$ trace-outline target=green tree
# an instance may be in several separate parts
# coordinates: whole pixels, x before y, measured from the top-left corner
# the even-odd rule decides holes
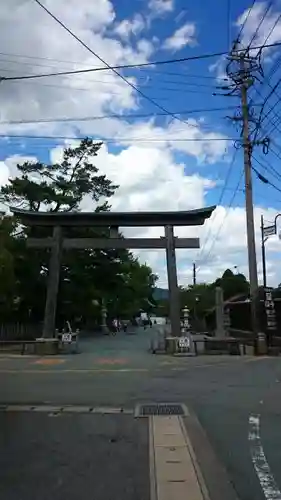
[[[241,273],[235,274],[229,269],[228,269],[223,273],[222,277],[217,279],[214,283],[215,286],[219,286],[223,289],[224,295],[224,300],[226,300],[237,295],[247,295],[249,292],[249,284],[245,276]]]
[[[11,217],[1,217],[0,222],[0,313],[3,318],[5,311],[11,311],[13,307],[14,301],[16,294],[16,285],[13,250],[14,250],[13,239],[13,233],[15,229],[15,224]]]
[[[102,145],[86,138],[78,146],[65,149],[60,163],[50,164],[27,162],[18,166],[19,176],[9,180],[9,184],[1,188],[0,197],[7,204],[35,211],[79,211],[83,200],[88,197],[94,201],[96,211],[110,210],[108,200],[118,188],[104,175],[100,175],[93,161]],[[94,299],[100,301],[104,298],[112,310],[118,305],[122,312],[131,312],[134,308],[138,308],[151,293],[155,280],[150,268],[143,266],[126,250],[104,250],[87,249],[83,250],[70,250],[63,253],[58,312],[64,316],[79,315],[93,315],[98,310],[92,307]],[[19,314],[22,319],[26,311],[37,319],[42,318],[45,299],[46,282],[49,262],[49,250],[26,250],[25,241],[27,233],[36,236],[48,236],[49,228],[38,228],[30,230],[24,228],[21,236],[15,238],[15,253],[14,264],[17,281],[17,292],[20,298]],[[66,236],[83,236],[94,237],[109,236],[108,228],[69,228]],[[2,251],[3,259],[9,257]]]
[[[54,212],[63,211],[76,211],[80,209],[80,205],[83,199],[86,195],[90,196],[97,205],[96,210],[106,210],[110,208],[107,201],[100,204],[97,203],[104,198],[110,198],[114,193],[118,186],[113,184],[105,175],[98,175],[98,169],[92,162],[103,143],[95,143],[90,139],[84,138],[78,147],[71,147],[64,150],[61,163],[49,164],[29,162],[17,166],[21,176],[9,180],[9,184],[2,187],[0,192],[2,200],[6,203],[15,206],[20,206],[31,210],[38,211],[41,209]]]
[[[215,297],[214,288],[213,284],[199,283],[195,285],[191,285],[186,289],[182,289],[181,294],[181,307],[187,306],[193,313],[196,309],[196,314],[199,318],[204,315],[205,311],[213,307],[215,303]]]

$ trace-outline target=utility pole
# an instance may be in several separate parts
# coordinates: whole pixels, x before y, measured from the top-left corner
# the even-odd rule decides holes
[[[197,264],[193,263],[193,286],[197,285],[196,284],[196,265]]]
[[[243,77],[241,88],[241,97],[243,124],[243,140],[244,162],[245,194],[246,214],[247,236],[248,259],[250,286],[251,308],[252,325],[255,339],[257,341],[259,330],[258,292],[258,284],[257,265],[255,239],[254,214],[253,204],[252,181],[251,158],[252,145],[249,136],[249,112],[247,96],[248,87],[252,84],[252,79],[250,79],[245,70],[244,58],[240,58],[240,70]]]
[[[251,143],[249,125],[250,119],[248,101],[248,90],[252,85],[254,81],[254,72],[261,71],[259,60],[249,55],[248,51],[237,51],[234,44],[234,48],[229,57],[229,63],[227,67],[227,72],[229,77],[233,82],[230,95],[240,94],[241,100],[241,115],[235,118],[236,121],[242,121],[242,142],[244,161],[245,197],[246,216],[247,238],[248,260],[250,287],[251,311],[252,326],[254,337],[255,353],[258,354],[259,350],[258,340],[261,339],[259,315],[258,286],[257,264],[255,240],[254,213],[253,204],[252,181],[251,154],[254,143]]]

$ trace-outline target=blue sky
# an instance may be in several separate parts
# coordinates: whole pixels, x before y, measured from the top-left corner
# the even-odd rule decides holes
[[[203,250],[205,258],[201,279],[210,279],[225,267],[238,265],[247,273],[243,178],[237,190],[242,170],[243,159],[242,150],[235,151],[230,138],[239,138],[240,129],[227,118],[235,113],[234,107],[239,105],[239,97],[212,96],[213,92],[221,94],[219,77],[223,74],[225,64],[221,58],[215,57],[158,66],[123,70],[121,74],[157,104],[150,103],[110,71],[15,82],[1,82],[0,89],[1,112],[0,119],[0,134],[37,136],[37,138],[2,138],[1,142],[2,183],[6,182],[9,175],[16,175],[16,162],[32,156],[46,162],[58,157],[64,139],[51,139],[52,136],[72,137],[87,135],[105,139],[105,147],[98,160],[99,167],[122,186],[112,207],[117,210],[170,209],[187,209],[220,203],[215,219],[202,232],[202,242],[210,232]],[[49,0],[45,5],[110,65],[128,64],[174,59],[227,51],[238,33],[252,1],[215,1],[187,2],[179,0],[111,0],[81,0],[78,8],[73,2]],[[6,0],[0,7],[0,74],[7,77],[87,68],[103,65],[67,33],[34,1]],[[263,139],[268,132],[275,143],[264,156],[261,146],[255,149],[254,168],[276,186],[262,184],[253,170],[253,187],[257,221],[261,212],[270,220],[279,209],[281,197],[281,179],[279,172],[278,117],[280,104],[277,90],[267,102],[264,113],[270,112],[257,139]],[[270,2],[255,2],[241,34],[241,44],[248,45],[261,22],[252,45],[261,45],[274,25],[268,43],[281,41],[281,3],[276,0],[266,12]],[[265,79],[273,72],[269,84],[275,87],[281,75],[279,66],[280,48],[268,50],[262,61]],[[256,85],[260,96],[253,88],[248,93],[254,104],[262,103],[271,91],[267,81]],[[272,279],[277,280],[274,263],[278,255],[278,241],[269,245]],[[154,116],[160,110],[157,105],[170,112],[191,112],[178,115],[184,124],[172,117]],[[78,117],[95,117],[111,115],[108,119],[65,122],[54,120]],[[151,115],[147,118],[136,118],[139,113]],[[160,263],[153,257],[153,265],[160,269]],[[227,239],[226,251],[219,250]],[[182,280],[188,275],[183,267]],[[47,119],[55,121],[46,123],[39,122]],[[193,252],[188,260],[197,258]],[[207,253],[212,246],[211,258]],[[224,228],[218,233],[221,223]],[[191,142],[195,138],[201,142]]]

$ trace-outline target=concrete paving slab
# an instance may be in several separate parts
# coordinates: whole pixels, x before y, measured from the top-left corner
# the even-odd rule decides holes
[[[203,496],[203,490],[199,481],[198,477],[186,438],[186,434],[183,430],[181,417],[176,416],[170,417],[163,417],[153,416],[150,429],[153,434],[152,440],[154,453],[152,459],[154,462],[154,469],[156,488],[156,496],[157,500],[185,500],[189,498],[193,500],[207,500],[206,496]]]

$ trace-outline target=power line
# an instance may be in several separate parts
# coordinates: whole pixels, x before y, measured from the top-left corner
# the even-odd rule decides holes
[[[141,67],[143,72],[147,71],[153,71],[153,73],[164,75],[203,79],[214,80],[214,76],[182,72],[174,72],[164,71],[158,70],[153,67],[146,67],[148,68]],[[7,54],[0,51],[0,55],[6,55],[36,59],[51,60],[64,63],[76,65],[89,66],[89,64],[83,63],[76,61],[62,61],[53,59],[36,57],[35,56]],[[15,61],[7,59],[0,59],[0,62],[6,63],[18,64],[26,66],[34,66],[50,68],[55,68],[58,66],[42,64],[25,62],[21,61]],[[174,60],[163,61],[153,63],[149,63],[149,65],[165,64],[171,62],[181,62],[181,59],[172,59]],[[94,67],[96,68],[87,68],[86,71],[90,70],[91,71],[107,70],[107,68]],[[216,80],[227,80],[223,77],[216,77]],[[138,78],[147,78],[145,75],[143,76],[138,76]],[[7,68],[5,71],[16,71]],[[136,66],[138,69],[139,65]],[[132,66],[135,67],[135,65]]]
[[[267,184],[274,188],[276,190],[281,193],[281,188],[279,188],[274,184],[267,178],[260,173],[256,168],[252,166],[253,171],[255,172],[259,180],[265,184]]]
[[[237,154],[237,149],[233,152],[233,156],[228,168],[223,187],[217,205],[221,205],[224,194],[227,189],[230,178]],[[209,228],[209,229],[205,238],[202,246],[197,256],[196,261],[196,262],[199,261],[200,263],[200,257],[202,260],[202,254],[203,254],[210,235],[211,233],[211,222]],[[213,220],[214,221],[216,217],[216,214]]]
[[[0,81],[24,80],[31,79],[49,77],[70,75],[100,71],[116,70],[121,69],[130,69],[156,66],[174,63],[179,63],[196,60],[199,60],[228,55],[228,52],[223,52],[211,53],[194,56],[185,57],[183,58],[149,62],[143,63],[120,65],[113,66],[109,67],[100,67],[78,70],[38,74],[24,75],[12,77],[0,77]],[[259,45],[251,48],[251,50],[255,50],[267,48],[271,48],[281,46],[281,42],[275,42],[275,43],[263,45]],[[239,54],[240,52],[244,52],[247,48],[243,48],[239,49],[235,49],[232,54]]]
[[[280,160],[281,160],[281,155],[275,151],[272,147],[272,144],[271,144],[270,149],[271,152]],[[275,144],[271,138],[271,143],[272,143],[274,144],[276,148],[280,150],[280,145],[278,148],[278,145],[276,143]]]
[[[91,53],[109,69],[110,69],[129,86],[139,94],[143,98],[155,106],[162,111],[167,113],[167,115],[171,116],[178,121],[189,124],[184,121],[176,115],[174,115],[161,105],[156,101],[148,96],[143,92],[135,85],[116,70],[111,67],[107,62],[94,51],[79,37],[73,32],[57,17],[47,8],[38,0],[34,0],[40,7],[66,31],[79,43],[87,50]]]
[[[228,211],[225,211],[225,213],[222,221],[214,237],[208,252],[203,261],[200,262],[200,266],[197,269],[197,273],[202,266],[202,262],[207,262],[208,259],[217,240],[226,221],[229,214],[229,210],[232,206],[234,202],[236,196],[243,176],[243,170],[241,170],[241,173],[237,184],[230,201],[228,205]]]
[[[80,74],[96,72],[103,71],[125,69],[131,69],[157,66],[166,64],[186,62],[192,60],[198,60],[226,55],[225,51],[224,53],[217,53],[186,57],[178,59],[174,59],[161,61],[157,61],[144,63],[134,64],[118,65],[110,67],[100,67],[77,70],[37,74],[26,75],[11,77],[2,77],[2,80],[6,81],[17,80],[25,80],[30,79],[50,77],[57,76],[62,76]]]
[[[256,1],[257,0],[253,0],[251,7],[248,10],[248,12],[240,29],[239,33],[237,37],[237,41],[240,41],[241,37],[241,35],[248,19],[253,8]]]
[[[158,116],[166,116],[166,112],[155,112],[153,113],[148,113],[126,114],[113,114],[93,116],[75,117],[67,117],[49,118],[20,120],[16,120],[0,121],[0,125],[10,125],[25,124],[40,123],[61,122],[92,121],[99,120],[116,118],[117,119],[129,119],[152,118]],[[172,113],[176,115],[193,114],[197,114],[209,112],[213,112],[228,111],[232,109],[237,109],[237,106],[229,106],[231,107],[209,108],[194,109],[186,110],[175,111]],[[259,104],[254,105],[259,107]]]
[[[267,171],[280,182],[281,180],[281,175],[273,166],[268,164],[261,161],[253,155],[252,154],[252,158],[263,168]]]
[[[180,118],[176,115],[172,113],[142,91],[135,85],[131,81],[126,78],[119,72],[111,66],[101,57],[93,50],[79,37],[73,32],[57,17],[43,4],[38,0],[34,0],[38,5],[68,33],[81,45],[88,51],[92,54],[109,69],[110,69],[123,81],[135,91],[143,98],[159,109],[164,112],[169,116],[173,117],[176,120],[189,125],[189,124]]]
[[[187,81],[174,80],[166,79],[161,78],[161,83],[165,83],[172,84],[179,86],[186,86],[207,88],[211,89],[215,89],[217,87],[211,84],[194,82],[194,83]],[[107,85],[114,85],[116,81],[112,80],[110,81],[104,80],[88,79],[86,80],[81,78],[80,80],[85,81],[89,83],[97,83]],[[138,86],[143,86],[147,87],[147,81],[149,84],[153,84],[152,77],[150,76],[139,75],[137,79],[141,79],[145,80],[145,83],[138,83]],[[9,68],[4,68],[0,67],[0,74],[3,72],[11,73],[12,72],[16,72],[16,70],[12,70]],[[34,83],[41,84],[41,82],[31,82]],[[109,78],[110,76],[114,77],[114,75],[107,75]],[[190,76],[182,74],[181,76]],[[159,88],[157,80],[157,89]],[[89,90],[87,89],[78,89],[81,90]],[[215,80],[211,76],[210,79]],[[165,74],[165,72],[163,73],[160,74]],[[155,76],[154,74],[151,76]],[[14,82],[17,83],[18,81]],[[0,62],[1,64],[1,59]],[[174,73],[169,73],[172,74]]]
[[[170,137],[164,138],[153,138],[149,137],[145,138],[124,137],[106,138],[108,137],[97,138],[88,134],[87,137],[97,142],[137,142],[202,142],[217,142],[221,141],[234,142],[241,141],[241,139],[233,138],[214,137],[210,138],[174,138]],[[1,133],[0,138],[18,139],[28,139],[49,140],[83,140],[87,136],[50,136],[28,135],[14,135],[9,134]]]
[[[277,92],[276,89],[278,87],[274,88],[270,84],[268,80],[267,85],[270,87],[271,91],[270,95],[266,97],[261,107],[257,124],[256,137],[258,132],[262,127],[261,126],[263,122],[268,116],[272,111],[275,117],[276,116],[277,116],[279,120],[279,117],[273,108],[277,106],[275,105],[280,101],[281,97]],[[262,118],[262,114],[264,110],[266,104],[269,99],[273,93],[278,97],[278,101],[274,105],[267,114],[267,115]],[[274,124],[274,127],[266,134],[269,135],[275,129],[277,125]],[[263,97],[262,95],[257,88],[256,89],[255,88],[256,92],[262,99]],[[253,105],[253,98],[249,104],[249,105]],[[268,117],[268,121],[272,123],[270,119]],[[280,62],[281,64],[281,60],[280,58]]]
[[[264,39],[264,43],[263,47],[260,49],[260,53],[262,49],[263,48],[266,47],[266,43],[272,34],[279,21],[281,18],[281,13],[277,18],[273,26],[267,36],[265,40]]]
[[[249,48],[256,37],[261,26],[273,4],[273,0],[268,4],[268,5],[264,12],[262,17],[261,18],[259,23],[251,39],[251,40],[248,45],[249,45]]]

